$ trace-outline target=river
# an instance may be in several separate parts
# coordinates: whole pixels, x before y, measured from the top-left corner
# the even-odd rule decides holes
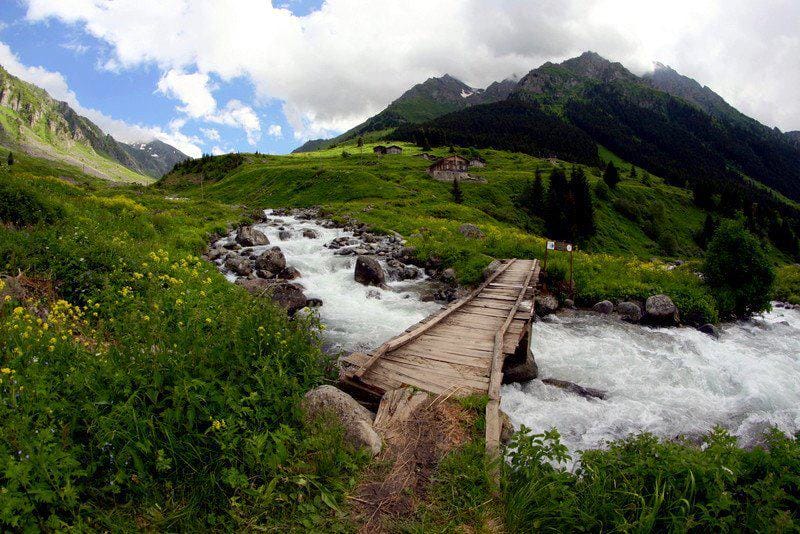
[[[555,378],[607,391],[606,400],[588,400],[538,381],[503,386],[502,407],[517,428],[522,424],[537,432],[557,427],[570,451],[601,447],[608,441],[646,430],[667,439],[682,435],[694,437],[722,424],[737,436],[744,447],[755,443],[766,428],[773,424],[789,434],[800,430],[800,311],[777,309],[751,321],[723,326],[719,340],[691,328],[654,329],[625,323],[614,318],[582,312],[550,317],[533,325],[533,348],[542,378]],[[326,328],[323,335],[329,350],[369,351],[440,308],[436,303],[420,301],[420,294],[426,287],[425,280],[389,282],[389,289],[376,291],[353,281],[354,256],[337,255],[325,245],[338,237],[354,235],[344,230],[289,216],[279,216],[280,223],[293,232],[290,238],[281,241],[277,225],[256,224],[285,254],[288,264],[298,269],[307,296],[323,299],[318,312]],[[303,237],[301,231],[307,227],[318,233],[316,238]]]

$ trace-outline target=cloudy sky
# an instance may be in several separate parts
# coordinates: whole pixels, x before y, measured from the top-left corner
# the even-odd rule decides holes
[[[800,0],[520,0],[205,0],[0,0],[0,63],[15,75],[46,88],[55,98],[66,101],[120,140],[131,141],[159,138],[192,155],[233,151],[288,152],[306,139],[338,134],[378,111],[416,82],[448,73],[477,88],[514,74],[523,75],[547,60],[559,61],[591,49],[642,74],[657,60],[713,88],[737,108],[767,124],[785,130],[800,130]]]

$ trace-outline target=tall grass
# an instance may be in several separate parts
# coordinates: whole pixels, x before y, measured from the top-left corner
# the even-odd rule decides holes
[[[1,187],[48,200],[62,216],[22,226],[0,226],[0,271],[7,276],[23,271],[34,286],[51,287],[53,291],[11,291],[15,281],[8,278],[0,289],[0,418],[0,526],[15,530],[98,529],[198,530],[203,529],[335,529],[342,492],[349,487],[362,456],[343,442],[340,429],[326,422],[305,423],[298,406],[303,393],[326,379],[332,362],[321,351],[314,320],[292,319],[269,301],[256,299],[224,279],[213,266],[196,256],[211,233],[242,217],[238,211],[210,202],[172,201],[143,188],[87,189],[46,177],[2,175]]]

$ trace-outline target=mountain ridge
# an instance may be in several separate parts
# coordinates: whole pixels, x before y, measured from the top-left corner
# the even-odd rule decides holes
[[[159,140],[140,143],[125,143],[117,140],[87,118],[79,114],[65,102],[54,99],[44,89],[13,76],[0,65],[0,143],[13,150],[21,150],[32,155],[65,162],[81,167],[85,171],[96,176],[114,181],[147,181],[151,178],[158,178],[169,171],[178,162],[189,158],[177,149]],[[137,175],[144,177],[138,180]]]

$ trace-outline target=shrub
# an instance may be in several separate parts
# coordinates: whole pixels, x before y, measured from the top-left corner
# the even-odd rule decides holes
[[[800,464],[800,443],[774,430],[766,435],[767,448],[740,449],[735,439],[719,428],[706,436],[702,448],[688,442],[660,441],[649,433],[610,443],[608,450],[583,451],[574,473],[558,466],[569,458],[556,430],[534,435],[523,427],[510,444],[509,464],[505,465],[503,480],[506,505],[506,529],[510,532],[570,532],[579,531],[642,532],[797,531],[797,502],[800,497],[796,477]]]
[[[787,302],[800,306],[800,265],[796,264],[781,267],[778,271],[776,281],[774,292],[774,299]]]
[[[63,208],[52,200],[40,194],[23,180],[18,178],[13,178],[5,174],[0,174],[0,221],[18,226],[24,226],[42,223],[50,223],[63,216]]]
[[[740,222],[730,220],[722,222],[714,234],[708,248],[704,268],[706,281],[711,288],[717,301],[720,313],[725,316],[745,317],[769,309],[775,274],[764,248],[757,238],[748,232]]]

